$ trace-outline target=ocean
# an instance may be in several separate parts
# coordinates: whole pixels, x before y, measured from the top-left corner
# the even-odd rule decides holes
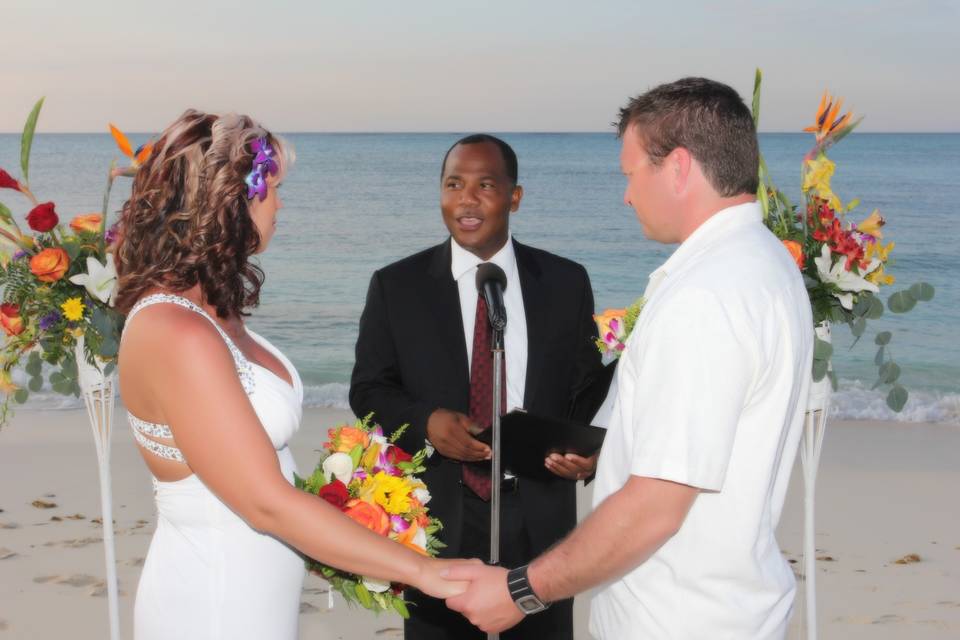
[[[296,148],[297,162],[285,180],[277,233],[261,264],[267,275],[261,303],[249,323],[290,356],[305,382],[307,405],[345,407],[357,328],[370,277],[377,268],[446,239],[439,208],[439,173],[443,153],[461,134],[290,134],[285,136]],[[854,134],[833,148],[829,156],[838,163],[832,187],[845,203],[858,197],[862,204],[849,218],[856,221],[878,208],[887,220],[883,240],[896,242],[889,271],[898,279],[888,293],[922,280],[936,287],[936,298],[901,316],[885,311],[856,345],[845,326],[834,329],[834,366],[841,380],[831,413],[836,418],[950,422],[960,424],[960,311],[957,279],[960,274],[956,207],[960,201],[960,134]],[[643,292],[648,276],[674,249],[645,239],[631,209],[622,202],[624,179],[619,171],[619,143],[612,133],[499,134],[517,150],[525,196],[510,225],[516,239],[576,260],[588,268],[598,309],[625,306]],[[99,210],[109,162],[121,157],[108,134],[37,134],[30,170],[32,190],[41,201],[54,201],[61,219]],[[808,134],[760,134],[761,147],[773,178],[794,202],[799,202],[800,160],[813,141]],[[910,391],[910,399],[900,415],[887,410],[882,393],[869,390],[876,378],[873,337],[881,329],[894,332],[890,350],[903,370],[901,381]],[[1,134],[0,167],[19,176],[19,135]],[[28,401],[34,407],[78,407],[79,401],[41,392]],[[14,192],[2,191],[0,199],[22,218],[29,205]],[[113,217],[129,192],[130,180],[119,180],[110,199]],[[134,145],[144,142],[149,136],[132,134]]]

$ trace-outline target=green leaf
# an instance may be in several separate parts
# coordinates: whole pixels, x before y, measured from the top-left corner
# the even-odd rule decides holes
[[[917,299],[911,294],[909,290],[904,290],[892,294],[888,300],[887,306],[893,313],[905,313],[911,310],[916,305]]]
[[[103,372],[105,376],[109,376],[113,373],[116,368],[116,362],[109,362],[104,368]]]
[[[13,218],[12,213],[9,208],[8,208],[2,203],[0,203],[0,220],[7,222],[12,222]]]
[[[884,309],[883,304],[878,297],[870,295],[870,307],[865,316],[866,318],[871,320],[880,318],[882,316]]]
[[[861,317],[865,316],[871,307],[872,296],[864,295],[859,295],[853,307],[852,311],[855,316]]]
[[[884,363],[885,350],[882,345],[878,350],[874,360],[875,365],[879,367]]]
[[[29,396],[28,390],[23,388],[19,388],[14,394],[14,399],[18,404],[22,404],[26,402]]]
[[[393,598],[392,605],[394,609],[401,617],[405,619],[409,619],[410,614],[405,602],[400,598]]]
[[[860,338],[863,334],[866,328],[866,320],[861,317],[855,319],[851,324],[851,331],[852,335],[856,338]]]
[[[827,375],[831,383],[831,388],[835,393],[838,389],[838,382],[836,374],[833,370],[829,370]]]
[[[901,373],[900,367],[894,362],[890,361],[881,366],[879,374],[881,381],[885,384],[890,384],[895,382],[899,377]]]
[[[877,334],[875,338],[875,344],[882,346],[889,344],[892,337],[891,331],[884,331]]]
[[[34,351],[29,356],[25,369],[26,373],[31,376],[37,376],[41,374],[42,366],[42,361],[38,352]]]
[[[66,381],[66,377],[59,371],[55,371],[50,374],[49,379],[51,385],[56,385],[54,384],[62,383]]]
[[[43,384],[43,379],[40,377],[32,377],[28,383],[28,387],[31,392],[38,392],[42,390]]]
[[[829,364],[829,360],[813,360],[812,377],[814,382],[819,382],[826,376]]]
[[[360,603],[364,607],[370,609],[373,603],[371,595],[367,588],[360,582],[358,582],[355,587],[355,592]]]
[[[898,384],[895,384],[888,394],[886,400],[888,406],[895,412],[900,412],[906,404],[908,397],[908,392],[905,388]]]
[[[73,385],[71,381],[60,381],[60,382],[52,384],[52,387],[55,392],[64,395],[71,395],[73,392]]]
[[[23,182],[28,185],[29,181],[28,170],[29,172],[29,162],[31,151],[37,120],[45,98],[41,98],[35,105],[32,110],[26,121],[21,139],[21,166],[23,178]]]
[[[350,451],[350,455],[354,469],[358,468],[363,452],[363,447],[358,444]]]
[[[112,358],[117,356],[118,352],[119,346],[113,336],[108,334],[108,337],[105,337],[100,347],[100,353],[99,355],[105,358]]]
[[[833,348],[831,343],[824,341],[817,337],[815,337],[814,352],[813,356],[815,360],[819,360],[828,361],[831,357],[833,353]]]
[[[935,292],[934,287],[924,282],[913,284],[909,289],[910,294],[919,301],[924,301],[924,302],[932,300]]]
[[[760,101],[762,78],[762,71],[758,68],[756,69],[752,105],[752,115],[755,127],[756,129],[758,127],[760,112]]]

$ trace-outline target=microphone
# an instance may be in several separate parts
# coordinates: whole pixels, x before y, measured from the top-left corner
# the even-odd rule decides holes
[[[502,331],[506,328],[507,316],[503,297],[503,293],[507,285],[506,275],[500,267],[493,263],[486,262],[479,265],[476,276],[476,282],[478,293],[484,297],[486,303],[489,323],[494,330]]]

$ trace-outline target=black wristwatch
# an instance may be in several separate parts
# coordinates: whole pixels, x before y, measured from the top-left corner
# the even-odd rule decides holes
[[[509,571],[507,577],[508,589],[512,598],[517,606],[525,615],[529,615],[540,612],[548,608],[550,605],[541,601],[533,591],[528,580],[528,564]]]

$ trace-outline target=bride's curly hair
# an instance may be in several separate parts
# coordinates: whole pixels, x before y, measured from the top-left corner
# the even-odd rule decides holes
[[[248,210],[246,176],[250,173],[254,156],[250,142],[265,137],[277,152],[281,175],[290,163],[292,157],[284,142],[247,116],[232,114],[220,116],[190,109],[185,112],[162,132],[151,155],[136,172],[130,198],[123,205],[115,254],[118,274],[117,309],[125,314],[146,291],[159,287],[175,291],[183,291],[199,284],[205,301],[223,318],[246,315],[246,309],[257,306],[264,277],[263,271],[248,260],[259,249],[261,238]]]

